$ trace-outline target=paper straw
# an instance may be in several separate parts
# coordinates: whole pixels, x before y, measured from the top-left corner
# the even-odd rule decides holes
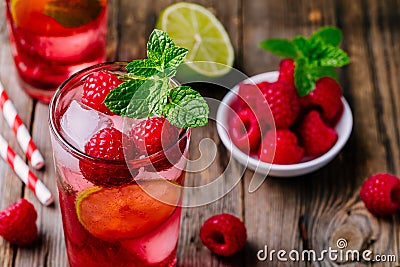
[[[7,95],[1,82],[0,83],[0,108],[3,112],[4,117],[8,124],[12,129],[15,135],[20,146],[26,155],[31,164],[33,168],[38,169],[42,168],[44,165],[44,161],[43,157],[39,151],[34,143],[30,134],[17,112],[15,107]]]
[[[21,158],[15,152],[8,144],[1,134],[0,137],[0,151],[1,157],[5,160],[18,176],[28,187],[35,195],[43,205],[50,205],[53,201],[53,197],[51,193],[48,189],[35,175],[29,168]]]

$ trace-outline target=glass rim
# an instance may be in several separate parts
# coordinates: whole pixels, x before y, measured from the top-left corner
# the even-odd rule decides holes
[[[65,90],[66,85],[73,80],[80,76],[84,77],[85,74],[89,75],[92,71],[97,69],[100,70],[107,66],[117,65],[121,66],[125,66],[130,62],[122,61],[117,61],[115,62],[105,62],[94,65],[88,67],[78,71],[72,75],[60,84],[57,88],[53,95],[49,104],[49,127],[53,135],[56,139],[68,152],[73,154],[76,157],[87,160],[94,161],[105,164],[117,164],[126,165],[127,161],[126,159],[122,161],[118,160],[114,160],[104,159],[96,157],[91,156],[82,151],[69,142],[59,131],[56,126],[57,125],[56,121],[55,110],[58,104],[59,104],[60,96]],[[180,129],[179,137],[176,142],[164,150],[159,151],[153,154],[150,154],[140,158],[134,159],[130,159],[128,163],[139,162],[145,162],[152,159],[157,158],[161,158],[164,152],[166,152],[181,142],[186,137],[190,136],[190,128],[185,129]],[[175,79],[170,77],[170,80],[179,85],[179,82]]]

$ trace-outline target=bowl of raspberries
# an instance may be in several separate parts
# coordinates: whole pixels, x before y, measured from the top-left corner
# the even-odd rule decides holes
[[[350,136],[353,124],[353,119],[351,109],[342,94],[342,89],[336,80],[330,77],[322,77],[316,80],[314,89],[306,95],[300,96],[295,87],[294,76],[295,62],[290,59],[283,59],[280,63],[279,71],[261,73],[243,81],[231,89],[219,106],[217,113],[217,127],[218,133],[224,145],[238,161],[250,169],[263,174],[278,177],[290,177],[302,175],[312,172],[328,164],[341,150]]]

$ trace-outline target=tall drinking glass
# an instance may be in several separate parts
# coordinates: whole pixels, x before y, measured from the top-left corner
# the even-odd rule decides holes
[[[50,125],[58,188],[68,258],[71,267],[112,266],[155,266],[176,266],[176,253],[180,224],[182,192],[187,158],[190,130],[178,129],[179,134],[172,145],[154,154],[143,157],[133,157],[130,148],[130,138],[126,132],[142,120],[123,118],[117,115],[105,115],[82,104],[81,100],[83,83],[90,73],[104,70],[116,73],[125,73],[126,63],[105,63],[88,68],[77,73],[64,82],[56,92],[50,104]],[[125,160],[107,160],[93,157],[84,152],[84,146],[96,132],[112,127],[122,132]]]
[[[73,73],[79,70],[105,61],[107,20],[107,0],[6,0],[6,15],[11,49],[21,86],[30,96],[46,103],[50,101],[52,95],[57,87]]]

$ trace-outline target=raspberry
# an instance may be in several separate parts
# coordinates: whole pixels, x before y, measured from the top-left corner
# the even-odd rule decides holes
[[[36,226],[37,213],[34,207],[30,202],[25,199],[21,199],[11,205],[0,212],[0,235],[11,243],[22,246],[31,244],[37,237],[38,233],[37,224]]]
[[[312,110],[304,116],[300,123],[299,127],[298,132],[300,138],[300,142],[306,150],[307,155],[316,157],[321,155],[325,153],[337,142],[338,136],[335,130],[324,123],[318,111]]]
[[[93,73],[87,77],[85,82],[83,86],[82,103],[98,111],[108,115],[113,115],[113,113],[105,106],[104,101],[109,92],[123,82],[117,78],[117,76],[111,73],[103,71]]]
[[[268,103],[275,121],[275,125],[277,129],[284,129],[290,127],[296,119],[299,113],[300,109],[300,99],[295,88],[286,82],[279,82],[270,83],[269,86],[263,89],[263,94]]]
[[[242,249],[245,244],[247,239],[247,235],[245,226],[241,220],[234,216],[229,214],[220,214],[211,217],[205,221],[203,225],[200,230],[200,237],[204,245],[209,249],[216,254],[223,256],[230,256],[236,253]]]
[[[285,129],[278,129],[274,135],[274,131],[269,131],[264,137],[262,141],[258,156],[260,160],[265,162],[277,164],[294,164],[298,163],[302,160],[304,153],[304,149],[298,145],[297,137],[294,133],[289,130]],[[275,148],[275,156],[274,153],[274,146]]]
[[[290,59],[282,59],[280,63],[279,74],[278,81],[283,81],[288,83],[294,87],[295,87],[294,78],[294,73],[295,65],[294,60]]]
[[[262,129],[269,128],[273,125],[272,118],[267,108],[268,104],[267,100],[263,97],[263,92],[269,88],[270,83],[265,81],[257,84],[249,84],[243,83],[239,85],[238,95],[231,105],[232,109],[237,112],[243,109],[248,108],[253,112],[257,119]]]
[[[90,140],[84,145],[84,152],[88,155],[99,159],[98,162],[93,162],[93,160],[81,159],[79,163],[80,168],[85,178],[96,185],[104,186],[108,187],[112,186],[116,186],[130,182],[133,178],[125,162],[124,151],[122,142],[123,138],[123,134],[118,130],[113,127],[108,127],[100,130],[92,136]],[[106,160],[111,161],[107,163],[101,160]],[[132,148],[126,150],[132,151]],[[114,166],[110,164],[116,164]]]
[[[317,80],[316,84],[315,89],[305,96],[300,99],[301,105],[304,109],[311,109],[315,107],[321,109],[323,118],[328,122],[330,122],[333,126],[337,122],[340,117],[343,110],[343,104],[341,100],[342,92],[339,84],[333,79],[329,77],[324,77]]]
[[[162,151],[161,157],[150,159],[153,166],[149,166],[150,170],[154,168],[158,171],[164,170],[171,167],[175,163],[171,160],[169,161],[165,156],[165,151],[177,142],[179,136],[179,132],[177,128],[170,124],[165,118],[161,117],[154,117],[147,119],[140,122],[133,127],[129,134],[130,138],[133,142],[137,150],[137,154],[140,155],[149,156],[161,151]],[[157,161],[157,159],[164,157],[164,160]]]
[[[371,176],[364,182],[361,188],[360,196],[366,207],[371,213],[377,216],[384,216],[391,215],[395,214],[400,207],[400,180],[396,176],[389,174],[384,173],[380,173]]]
[[[229,121],[230,125],[229,130],[230,135],[233,142],[239,149],[246,153],[257,151],[259,147],[260,142],[261,132],[257,119],[254,114],[249,108],[245,108],[236,113],[234,117]]]

